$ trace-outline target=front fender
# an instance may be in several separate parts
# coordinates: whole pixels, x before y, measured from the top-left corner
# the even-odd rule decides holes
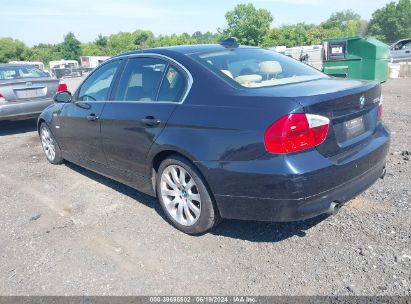
[[[59,104],[55,103],[46,108],[39,116],[37,122],[37,127],[38,133],[40,130],[40,126],[42,122],[45,122],[49,127],[55,137],[58,137],[59,129],[56,129],[56,120],[58,120],[62,109],[64,105],[65,104]]]

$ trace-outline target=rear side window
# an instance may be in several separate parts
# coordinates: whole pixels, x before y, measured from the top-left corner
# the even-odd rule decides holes
[[[34,67],[30,66],[16,66],[12,67],[0,67],[0,80],[22,79],[27,78],[38,78],[49,77],[49,74]]]
[[[176,102],[180,101],[185,90],[186,86],[186,78],[182,73],[172,66],[169,66],[162,83],[158,98],[159,101],[165,101]]]
[[[78,100],[83,101],[106,101],[108,97],[110,87],[119,65],[121,61],[113,61],[102,66],[93,72],[86,80],[82,85],[79,91]]]
[[[176,102],[180,101],[187,86],[187,80],[183,73],[172,65],[165,61],[157,58],[141,57],[129,59],[128,63],[123,73],[116,95],[116,100],[123,101],[159,101]]]

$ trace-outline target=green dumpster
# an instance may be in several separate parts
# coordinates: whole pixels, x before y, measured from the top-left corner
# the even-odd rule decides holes
[[[344,77],[354,79],[375,80],[381,82],[387,81],[388,76],[389,46],[373,38],[363,38],[359,36],[335,39],[328,39],[323,41],[323,72],[331,76],[340,77]]]

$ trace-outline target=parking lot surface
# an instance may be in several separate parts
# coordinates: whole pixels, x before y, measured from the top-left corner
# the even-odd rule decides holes
[[[67,85],[68,90],[73,93],[74,93],[77,88],[81,83],[87,76],[88,75],[85,75],[81,77],[74,77],[64,78],[63,80]]]
[[[411,171],[409,157],[411,149],[411,79],[398,79],[384,84],[384,119],[392,132],[392,142],[385,179],[377,181],[370,189],[344,206],[337,215],[293,223],[267,223],[226,220],[209,233],[196,237],[186,235],[176,230],[165,221],[157,200],[118,183],[69,163],[55,167],[46,161],[35,128],[35,120],[12,122],[0,122],[0,295],[219,295],[411,295]]]

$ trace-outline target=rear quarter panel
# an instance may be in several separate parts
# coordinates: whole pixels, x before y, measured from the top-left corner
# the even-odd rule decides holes
[[[239,93],[231,95],[218,95],[206,94],[202,97],[198,95],[195,101],[191,100],[177,106],[167,125],[150,150],[148,157],[150,170],[152,160],[159,152],[167,150],[179,152],[193,161],[246,161],[260,158],[266,154],[264,143],[264,132],[272,123],[287,113],[297,112],[302,110],[301,106],[291,98],[280,98],[256,97],[249,93],[245,95]]]

